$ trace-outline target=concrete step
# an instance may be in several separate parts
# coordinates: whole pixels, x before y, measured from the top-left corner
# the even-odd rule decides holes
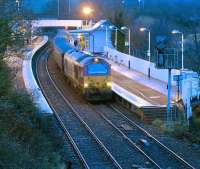
[[[159,120],[166,121],[167,119],[167,109],[162,107],[163,108],[156,107],[152,107],[154,108],[143,108],[142,110],[143,114],[143,118],[144,122],[151,123],[156,119],[161,119]],[[172,120],[175,120],[175,117],[174,108],[171,108],[172,116]]]

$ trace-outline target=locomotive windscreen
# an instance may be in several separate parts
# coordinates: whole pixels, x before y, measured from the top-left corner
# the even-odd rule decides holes
[[[93,76],[91,75],[95,76],[102,75],[107,75],[109,72],[109,66],[106,64],[98,63],[94,63],[96,64],[91,64],[87,65],[87,74]]]

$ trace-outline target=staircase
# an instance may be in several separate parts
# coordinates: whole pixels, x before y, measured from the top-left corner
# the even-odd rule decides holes
[[[142,120],[147,123],[152,123],[154,120],[159,119],[163,121],[166,121],[167,119],[167,108],[165,107],[145,107],[140,109],[143,111]],[[174,120],[172,121],[176,120],[176,111],[175,111],[176,109],[174,105],[171,109],[171,114],[170,119]]]

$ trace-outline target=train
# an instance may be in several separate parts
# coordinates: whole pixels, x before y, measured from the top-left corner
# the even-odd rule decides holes
[[[106,60],[101,57],[95,56],[91,54],[86,53],[78,49],[73,45],[70,42],[66,37],[58,36],[53,39],[53,57],[58,66],[61,70],[61,71],[67,78],[72,85],[74,89],[78,89],[85,98],[86,100],[91,101],[105,101],[112,100],[112,89],[111,68],[110,64]]]

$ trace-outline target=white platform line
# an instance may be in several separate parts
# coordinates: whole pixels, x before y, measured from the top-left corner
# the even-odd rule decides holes
[[[49,38],[45,36],[42,42],[35,47],[32,51],[27,53],[26,58],[23,62],[23,68],[22,73],[23,71],[23,77],[25,85],[26,88],[29,94],[33,97],[33,101],[36,105],[41,111],[41,112],[46,113],[50,113],[52,114],[53,112],[50,107],[42,93],[35,79],[32,68],[32,61],[33,57],[38,50],[44,45],[47,43],[48,39]]]

